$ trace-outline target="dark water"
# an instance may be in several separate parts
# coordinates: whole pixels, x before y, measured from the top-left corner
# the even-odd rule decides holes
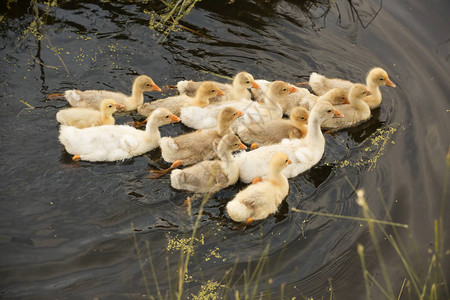
[[[193,297],[208,280],[224,284],[230,281],[229,299],[238,290],[241,295],[261,256],[265,259],[257,291],[273,299],[284,297],[328,299],[331,281],[334,299],[361,299],[365,297],[364,282],[356,249],[358,243],[365,244],[371,272],[380,274],[365,225],[357,221],[336,219],[293,212],[291,208],[362,217],[353,188],[364,188],[369,205],[378,218],[386,219],[382,199],[396,222],[408,224],[419,255],[426,259],[428,249],[434,240],[432,223],[438,214],[444,185],[445,158],[450,142],[450,93],[448,85],[450,78],[450,2],[446,1],[337,1],[330,6],[327,2],[264,1],[203,1],[196,6],[182,24],[194,31],[172,32],[163,45],[156,43],[159,37],[148,26],[149,15],[144,11],[160,8],[160,2],[136,3],[129,1],[59,1],[57,8],[39,4],[39,13],[47,23],[41,29],[42,36],[24,33],[36,16],[27,1],[12,2],[9,9],[2,3],[1,35],[0,184],[1,191],[0,236],[0,296],[7,298],[40,298],[107,299],[142,298],[146,291],[131,227],[133,222],[151,293],[156,296],[156,285],[149,267],[145,243],[150,245],[151,257],[162,293],[176,290],[180,250],[176,248],[191,236],[200,201],[193,203],[191,218],[182,204],[187,195],[171,188],[167,177],[157,180],[147,180],[148,168],[165,166],[158,150],[118,163],[73,163],[59,141],[55,112],[68,105],[63,99],[46,100],[47,94],[68,89],[115,89],[128,93],[134,76],[147,73],[159,85],[173,84],[182,79],[198,80],[216,78],[213,74],[231,76],[245,69],[257,78],[304,82],[312,71],[363,82],[366,72],[373,66],[384,67],[398,88],[382,88],[383,103],[368,123],[326,138],[327,143],[324,158],[316,167],[290,181],[290,194],[278,213],[239,232],[225,214],[225,205],[242,185],[237,185],[216,194],[207,202],[196,237],[194,254],[191,258],[183,298]],[[398,292],[404,277],[400,261],[387,243],[382,245],[391,272],[393,288]],[[162,127],[162,135],[177,135],[189,129],[179,124]],[[163,96],[158,93],[147,93],[146,101]],[[120,116],[116,123],[131,121],[131,116]],[[233,277],[224,275],[234,269]]]

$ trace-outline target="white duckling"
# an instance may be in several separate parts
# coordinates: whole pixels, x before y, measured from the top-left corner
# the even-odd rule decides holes
[[[371,91],[367,90],[365,86],[361,84],[354,84],[349,93],[349,98],[350,104],[336,105],[335,108],[345,116],[343,118],[329,119],[322,123],[321,127],[326,130],[335,131],[346,128],[355,126],[369,119],[371,115],[371,111],[368,104],[364,100],[366,97],[371,95]]]
[[[237,222],[244,222],[249,225],[254,220],[259,220],[267,218],[271,214],[276,212],[279,206],[289,193],[289,183],[282,171],[292,162],[286,154],[282,152],[278,152],[271,156],[269,170],[269,175],[267,179],[248,186],[237,194],[231,201],[226,204],[227,212],[231,219]]]
[[[144,103],[144,99],[143,92],[148,91],[162,91],[154,82],[151,78],[145,75],[141,75],[136,78],[133,83],[131,96],[128,96],[122,93],[103,90],[88,90],[84,91],[76,90],[67,90],[64,94],[67,101],[74,107],[88,107],[96,109],[99,109],[100,104],[103,99],[112,99],[117,103],[124,105],[124,111],[131,111],[136,109],[140,105]]]
[[[298,88],[298,91],[293,93],[289,95],[285,98],[280,101],[280,105],[282,108],[285,115],[291,115],[291,110],[299,106],[303,107],[309,111],[318,101],[327,101],[334,105],[348,104],[349,102],[345,91],[340,88],[334,88],[328,91],[324,94],[320,96],[317,96],[311,93],[305,88]]]
[[[192,166],[181,170],[177,169],[173,170],[170,177],[172,187],[181,190],[186,190],[197,193],[214,193],[224,188],[236,183],[239,178],[239,168],[232,152],[241,149],[246,149],[247,147],[243,144],[241,142],[237,136],[233,134],[227,134],[220,141],[217,151],[219,160],[203,161]]]
[[[173,138],[171,137],[163,137],[160,142],[161,153],[164,160],[172,163],[170,168],[163,170],[151,170],[150,178],[157,178],[167,173],[178,166],[185,165],[183,166],[194,164],[206,160],[217,158],[217,146],[224,135],[231,133],[230,128],[231,124],[239,117],[244,114],[240,111],[231,107],[227,107],[222,109],[218,117],[217,128],[197,131],[181,135]]]
[[[138,107],[138,112],[140,115],[147,116],[151,114],[151,112],[160,107],[164,107],[170,110],[175,115],[179,116],[181,107],[188,106],[192,106],[205,107],[209,104],[209,100],[214,97],[218,95],[224,95],[224,92],[217,87],[213,82],[203,82],[198,89],[197,94],[193,97],[183,94],[162,99],[143,104]]]
[[[304,139],[285,139],[280,143],[268,146],[264,146],[252,151],[237,153],[237,159],[240,169],[240,180],[246,183],[251,182],[254,178],[267,176],[269,174],[268,163],[272,155],[277,152],[281,151],[287,154],[293,162],[292,164],[282,171],[287,178],[296,176],[314,166],[321,158],[324,152],[325,144],[325,140],[320,127],[325,120],[335,117],[343,117],[329,102],[321,101],[314,106],[310,113],[308,123],[308,132]]]
[[[167,124],[174,122],[178,122],[179,118],[174,115],[168,110],[164,108],[159,108],[152,113],[148,120],[145,131],[136,129],[130,126],[124,125],[106,125],[81,129],[75,127],[62,125],[60,129],[59,141],[65,146],[67,152],[74,155],[73,161],[83,160],[95,162],[100,161],[113,161],[122,160],[143,154],[158,147],[161,136],[158,127]]]
[[[377,67],[370,70],[366,78],[366,86],[369,91],[373,94],[363,100],[369,105],[370,109],[374,109],[380,105],[382,101],[382,96],[379,87],[384,86],[396,87],[396,85],[390,80],[386,71],[381,68]],[[348,93],[353,84],[352,82],[345,80],[334,78],[328,78],[324,76],[314,72],[310,75],[309,84],[314,92],[318,95],[322,95],[328,91],[329,89],[338,87],[343,89],[347,93]]]
[[[239,72],[234,78],[231,84],[225,84],[214,82],[218,87],[224,91],[225,95],[222,95],[222,97],[215,97],[209,100],[211,103],[215,103],[223,101],[239,100],[244,99],[251,100],[251,93],[247,90],[251,88],[260,89],[260,87],[256,84],[254,79],[252,75],[246,72]],[[177,83],[177,88],[180,94],[186,94],[189,96],[194,96],[202,82],[197,82],[184,80]]]
[[[111,99],[106,99],[101,102],[100,106],[100,110],[89,108],[80,108],[76,107],[64,109],[60,110],[56,115],[56,119],[61,125],[72,126],[79,128],[83,128],[104,125],[115,125],[115,118],[111,115],[119,109],[123,109],[125,107],[123,105],[116,103]]]
[[[216,105],[210,105],[204,108],[195,107],[191,106],[182,108],[181,111],[180,117],[184,125],[197,129],[202,129],[215,127],[217,122],[217,115],[222,108],[230,106],[245,112],[244,117],[239,120],[236,125],[246,124],[259,123],[274,119],[281,119],[282,115],[282,111],[279,102],[280,99],[295,91],[296,87],[290,87],[287,83],[280,81],[275,81],[270,84],[264,96],[264,103],[260,104],[254,101],[247,100],[235,101],[229,101]]]
[[[270,145],[281,142],[285,138],[302,138],[306,136],[307,132],[307,126],[309,113],[304,107],[296,107],[291,112],[289,120],[284,119],[272,120],[259,124],[253,124],[246,126],[238,126],[237,133],[242,140],[242,141],[248,144],[252,144],[253,149],[256,145],[261,146]]]

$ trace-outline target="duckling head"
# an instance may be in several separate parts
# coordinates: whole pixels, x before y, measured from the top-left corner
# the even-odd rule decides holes
[[[100,111],[102,111],[108,114],[112,114],[118,110],[120,110],[124,109],[124,105],[117,103],[115,103],[115,101],[111,99],[105,99],[101,102],[100,107]]]
[[[312,120],[318,120],[319,124],[321,124],[326,120],[330,119],[334,117],[337,118],[341,118],[345,116],[342,114],[333,107],[329,102],[325,101],[320,101],[314,105],[312,109],[310,114],[310,118],[311,122],[315,122]]]
[[[308,122],[309,114],[307,110],[305,108],[301,107],[294,107],[296,108],[292,109],[290,116],[290,120],[295,123],[302,124],[307,124]]]
[[[272,99],[279,99],[285,97],[290,94],[297,91],[297,89],[283,81],[273,81],[268,90],[269,97]]]
[[[270,170],[277,172],[280,172],[290,164],[292,163],[292,162],[286,154],[282,152],[278,152],[273,155],[270,161]]]
[[[138,90],[143,91],[156,91],[160,92],[162,91],[154,82],[151,78],[145,75],[140,75],[135,79],[134,86],[136,86]]]
[[[236,119],[244,114],[243,112],[238,110],[238,109],[231,107],[224,107],[219,113],[218,118],[219,122],[229,123],[230,124],[236,120]]]
[[[349,104],[349,102],[346,94],[344,90],[340,88],[334,88],[327,92],[328,99],[327,99],[332,105]]]
[[[233,86],[236,86],[243,89],[247,89],[252,88],[261,89],[259,85],[255,82],[254,77],[250,74],[246,72],[239,72],[235,77],[233,81]]]
[[[178,122],[180,121],[180,118],[171,113],[168,109],[164,108],[157,108],[157,109],[153,111],[151,115],[147,118],[147,121],[151,119],[156,121],[157,125],[160,126],[171,123]]]
[[[247,149],[247,148],[235,134],[226,134],[222,139],[219,145],[219,149],[223,147],[227,150],[232,151],[230,152],[236,151],[242,149]]]
[[[356,101],[361,101],[363,98],[372,94],[364,85],[360,84],[355,84],[350,88],[349,95],[349,99],[350,103],[354,103]]]
[[[207,102],[208,105],[209,103],[209,99],[215,97],[219,95],[221,96],[225,95],[223,91],[218,88],[213,82],[205,82],[200,85],[200,86],[197,91],[197,97],[199,101]]]
[[[378,67],[371,69],[368,75],[368,80],[369,80],[379,86],[387,86],[394,87],[395,89],[396,85],[389,79],[387,72],[383,69]]]

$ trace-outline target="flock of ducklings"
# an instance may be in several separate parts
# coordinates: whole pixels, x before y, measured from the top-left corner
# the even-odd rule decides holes
[[[277,211],[278,207],[289,192],[288,178],[294,177],[315,165],[324,153],[325,141],[322,130],[336,131],[345,128],[356,126],[370,118],[371,110],[379,106],[382,100],[380,86],[396,87],[382,68],[374,68],[368,73],[365,85],[312,73],[308,83],[314,93],[282,81],[255,80],[248,72],[239,72],[230,84],[207,81],[203,82],[181,81],[176,85],[180,95],[144,103],[143,91],[162,91],[148,76],[142,75],[136,78],[133,84],[131,97],[121,93],[99,90],[67,90],[64,95],[72,107],[58,111],[56,117],[60,125],[59,139],[75,161],[84,160],[93,162],[122,160],[141,155],[160,146],[164,161],[172,163],[171,167],[165,170],[151,170],[150,178],[156,178],[170,172],[171,186],[177,189],[198,193],[213,193],[236,183],[239,179],[245,183],[252,183],[236,195],[227,205],[227,212],[232,220],[248,224],[255,220],[260,220]],[[147,118],[145,131],[128,125],[115,125],[113,114],[117,111],[135,111]],[[175,137],[160,137],[159,126],[180,121],[190,127],[199,130]],[[248,152],[242,141],[252,147]],[[180,166],[190,166],[182,169],[175,169]],[[290,115],[288,120],[282,115]]]

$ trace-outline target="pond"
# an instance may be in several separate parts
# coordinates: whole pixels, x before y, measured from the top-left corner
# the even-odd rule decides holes
[[[159,1],[43,1],[36,6],[34,1],[5,1],[1,4],[0,85],[1,188],[0,235],[0,295],[5,298],[54,299],[135,299],[159,296],[174,298],[179,290],[179,271],[189,256],[180,299],[256,298],[271,299],[366,299],[365,279],[356,245],[363,244],[368,271],[386,288],[383,270],[366,221],[318,215],[322,213],[363,218],[363,210],[356,202],[356,189],[364,189],[367,202],[375,218],[408,225],[409,229],[387,225],[380,227],[402,241],[415,266],[427,268],[435,245],[433,220],[449,213],[448,196],[443,199],[446,169],[445,159],[450,145],[450,70],[449,1],[443,1],[308,1],[273,0],[267,1],[224,1],[202,0],[167,36],[151,28],[152,11],[160,12],[165,6]],[[277,213],[238,231],[225,212],[226,203],[245,185],[240,183],[216,193],[201,207],[201,200],[194,201],[190,210],[182,205],[189,194],[172,189],[168,175],[155,180],[146,179],[149,169],[167,167],[158,149],[141,156],[114,163],[74,162],[58,140],[57,111],[69,105],[64,99],[47,99],[48,94],[73,89],[102,89],[129,92],[134,78],[142,74],[149,75],[161,87],[186,79],[227,81],[239,71],[245,70],[257,78],[295,83],[308,80],[311,71],[363,83],[367,72],[375,65],[384,68],[398,88],[382,87],[383,102],[367,123],[326,137],[325,153],[321,161],[309,171],[289,180],[290,192]],[[401,290],[407,276],[401,259],[377,226],[377,236],[394,294],[406,296]],[[161,127],[162,136],[174,136],[191,131],[180,123]],[[145,102],[176,93],[166,89],[162,92],[145,93]],[[117,116],[116,124],[144,119],[136,114]],[[372,299],[383,299],[383,291],[373,286]],[[449,271],[448,258],[442,269]]]

